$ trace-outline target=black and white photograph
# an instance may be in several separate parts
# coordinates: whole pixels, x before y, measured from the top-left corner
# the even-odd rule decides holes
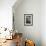
[[[24,14],[24,26],[32,26],[33,24],[33,14]]]

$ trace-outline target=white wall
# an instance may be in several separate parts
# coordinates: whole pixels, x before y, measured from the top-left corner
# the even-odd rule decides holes
[[[46,0],[42,0],[41,5],[41,34],[42,46],[46,46]]]
[[[0,27],[6,27],[10,29],[12,28],[12,8],[13,4],[17,1],[15,0],[0,0]]]
[[[35,41],[36,46],[41,46],[41,0],[23,0],[23,2],[21,2],[21,4],[17,7],[18,8],[14,7],[14,11],[15,21],[15,28],[19,31],[17,32],[22,32],[24,36],[24,38],[26,38],[31,39]],[[33,12],[33,26],[24,26],[24,14],[32,14]],[[16,6],[15,4],[14,6]]]

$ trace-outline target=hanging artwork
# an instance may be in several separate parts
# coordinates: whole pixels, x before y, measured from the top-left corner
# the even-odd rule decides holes
[[[32,26],[33,24],[33,14],[24,14],[24,26]]]

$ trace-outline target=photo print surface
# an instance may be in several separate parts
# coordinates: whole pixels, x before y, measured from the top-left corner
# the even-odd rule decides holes
[[[24,26],[32,26],[33,24],[33,14],[24,14]]]

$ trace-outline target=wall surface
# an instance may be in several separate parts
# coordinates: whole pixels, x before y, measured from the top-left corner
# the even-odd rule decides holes
[[[41,34],[42,46],[46,46],[46,0],[42,0],[41,5]]]
[[[20,3],[21,4],[16,7],[18,8],[14,7],[14,11],[13,9],[14,13],[14,18],[15,20],[14,24],[15,22],[15,28],[19,31],[17,32],[22,32],[23,33],[23,37],[29,39],[31,39],[35,41],[36,46],[41,46],[41,0],[24,0]],[[24,26],[24,14],[33,14],[33,26]],[[15,4],[14,6],[16,6]]]
[[[12,8],[13,4],[17,1],[15,0],[0,0],[0,27],[6,27],[10,29],[12,28]]]

